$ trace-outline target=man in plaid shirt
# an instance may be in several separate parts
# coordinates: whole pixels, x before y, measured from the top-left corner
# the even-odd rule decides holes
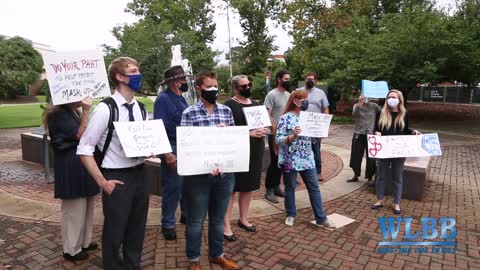
[[[204,221],[208,212],[209,221],[208,244],[208,250],[210,262],[221,265],[225,269],[229,269],[234,270],[239,269],[238,265],[224,256],[223,238],[224,229],[223,224],[230,197],[233,191],[234,183],[234,173],[221,173],[217,167],[211,174],[185,176],[184,181],[184,190],[186,222],[186,249],[187,257],[190,262],[189,269],[194,270],[200,270],[200,263],[199,265],[202,236],[202,230]],[[186,109],[182,115],[181,126],[216,126],[221,127],[234,125],[234,120],[230,108],[221,104],[217,104],[216,101],[218,94],[218,86],[216,74],[210,71],[203,71],[196,75],[195,87],[201,97],[198,103]]]

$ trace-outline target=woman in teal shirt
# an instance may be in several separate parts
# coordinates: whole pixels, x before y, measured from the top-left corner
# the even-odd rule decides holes
[[[311,205],[314,212],[315,219],[318,226],[323,226],[329,228],[336,228],[335,224],[327,218],[322,206],[322,201],[318,183],[313,153],[311,143],[311,138],[300,136],[301,130],[298,124],[300,111],[304,111],[308,109],[308,93],[304,90],[296,90],[290,96],[287,102],[285,113],[281,117],[278,124],[276,136],[276,140],[279,146],[278,164],[282,170],[285,188],[285,198],[284,203],[287,216],[285,224],[293,227],[296,215],[295,197],[296,179],[299,172],[307,188]]]

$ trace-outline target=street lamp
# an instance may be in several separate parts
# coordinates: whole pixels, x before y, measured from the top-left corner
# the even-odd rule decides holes
[[[273,64],[273,60],[272,58],[268,58],[267,61],[266,79],[266,87],[267,93],[269,92],[271,88],[270,85],[270,75]]]

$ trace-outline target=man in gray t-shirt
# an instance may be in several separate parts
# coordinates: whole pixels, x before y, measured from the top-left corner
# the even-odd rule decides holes
[[[314,72],[308,72],[305,76],[306,86],[302,88],[308,92],[308,100],[309,105],[307,111],[319,113],[329,114],[329,102],[326,96],[324,91],[320,89],[315,87],[317,76]],[[312,138],[312,151],[313,151],[318,179],[319,181],[323,181],[323,177],[321,175],[322,171],[321,154],[320,150],[321,146],[321,138]]]
[[[266,174],[265,186],[266,190],[265,198],[272,203],[279,203],[277,196],[280,197],[284,197],[284,193],[280,188],[280,181],[282,173],[280,168],[278,166],[278,147],[275,141],[276,130],[278,122],[282,114],[284,113],[286,104],[290,95],[287,91],[290,87],[290,73],[285,70],[279,70],[276,75],[276,80],[277,86],[267,94],[264,103],[270,116],[272,124],[271,134],[268,135],[268,140],[270,155],[270,164]]]

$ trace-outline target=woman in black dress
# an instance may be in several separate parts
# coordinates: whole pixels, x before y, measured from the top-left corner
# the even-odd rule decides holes
[[[248,172],[235,173],[235,182],[234,191],[230,200],[224,223],[224,238],[229,241],[234,241],[238,238],[233,233],[230,222],[233,204],[235,198],[235,194],[239,192],[239,206],[240,218],[238,221],[238,226],[249,232],[256,232],[255,226],[248,222],[248,210],[254,191],[260,188],[262,165],[265,146],[264,137],[268,134],[268,129],[264,128],[250,129],[250,160]],[[246,126],[247,124],[243,111],[243,107],[257,106],[261,104],[249,99],[252,85],[246,75],[237,75],[230,79],[230,84],[235,95],[232,99],[227,100],[224,104],[232,110],[233,115],[236,126]]]
[[[99,194],[99,189],[97,185],[85,169],[76,153],[77,147],[79,140],[86,128],[89,116],[89,110],[92,102],[91,98],[86,98],[80,102],[60,105],[52,105],[45,111],[44,118],[44,124],[48,129],[54,153],[54,197],[61,199],[61,233],[63,242],[64,258],[71,261],[85,260],[89,257],[86,251],[96,249],[98,245],[92,242],[93,234],[93,223],[94,195]],[[82,106],[82,111],[80,115],[78,108]]]

